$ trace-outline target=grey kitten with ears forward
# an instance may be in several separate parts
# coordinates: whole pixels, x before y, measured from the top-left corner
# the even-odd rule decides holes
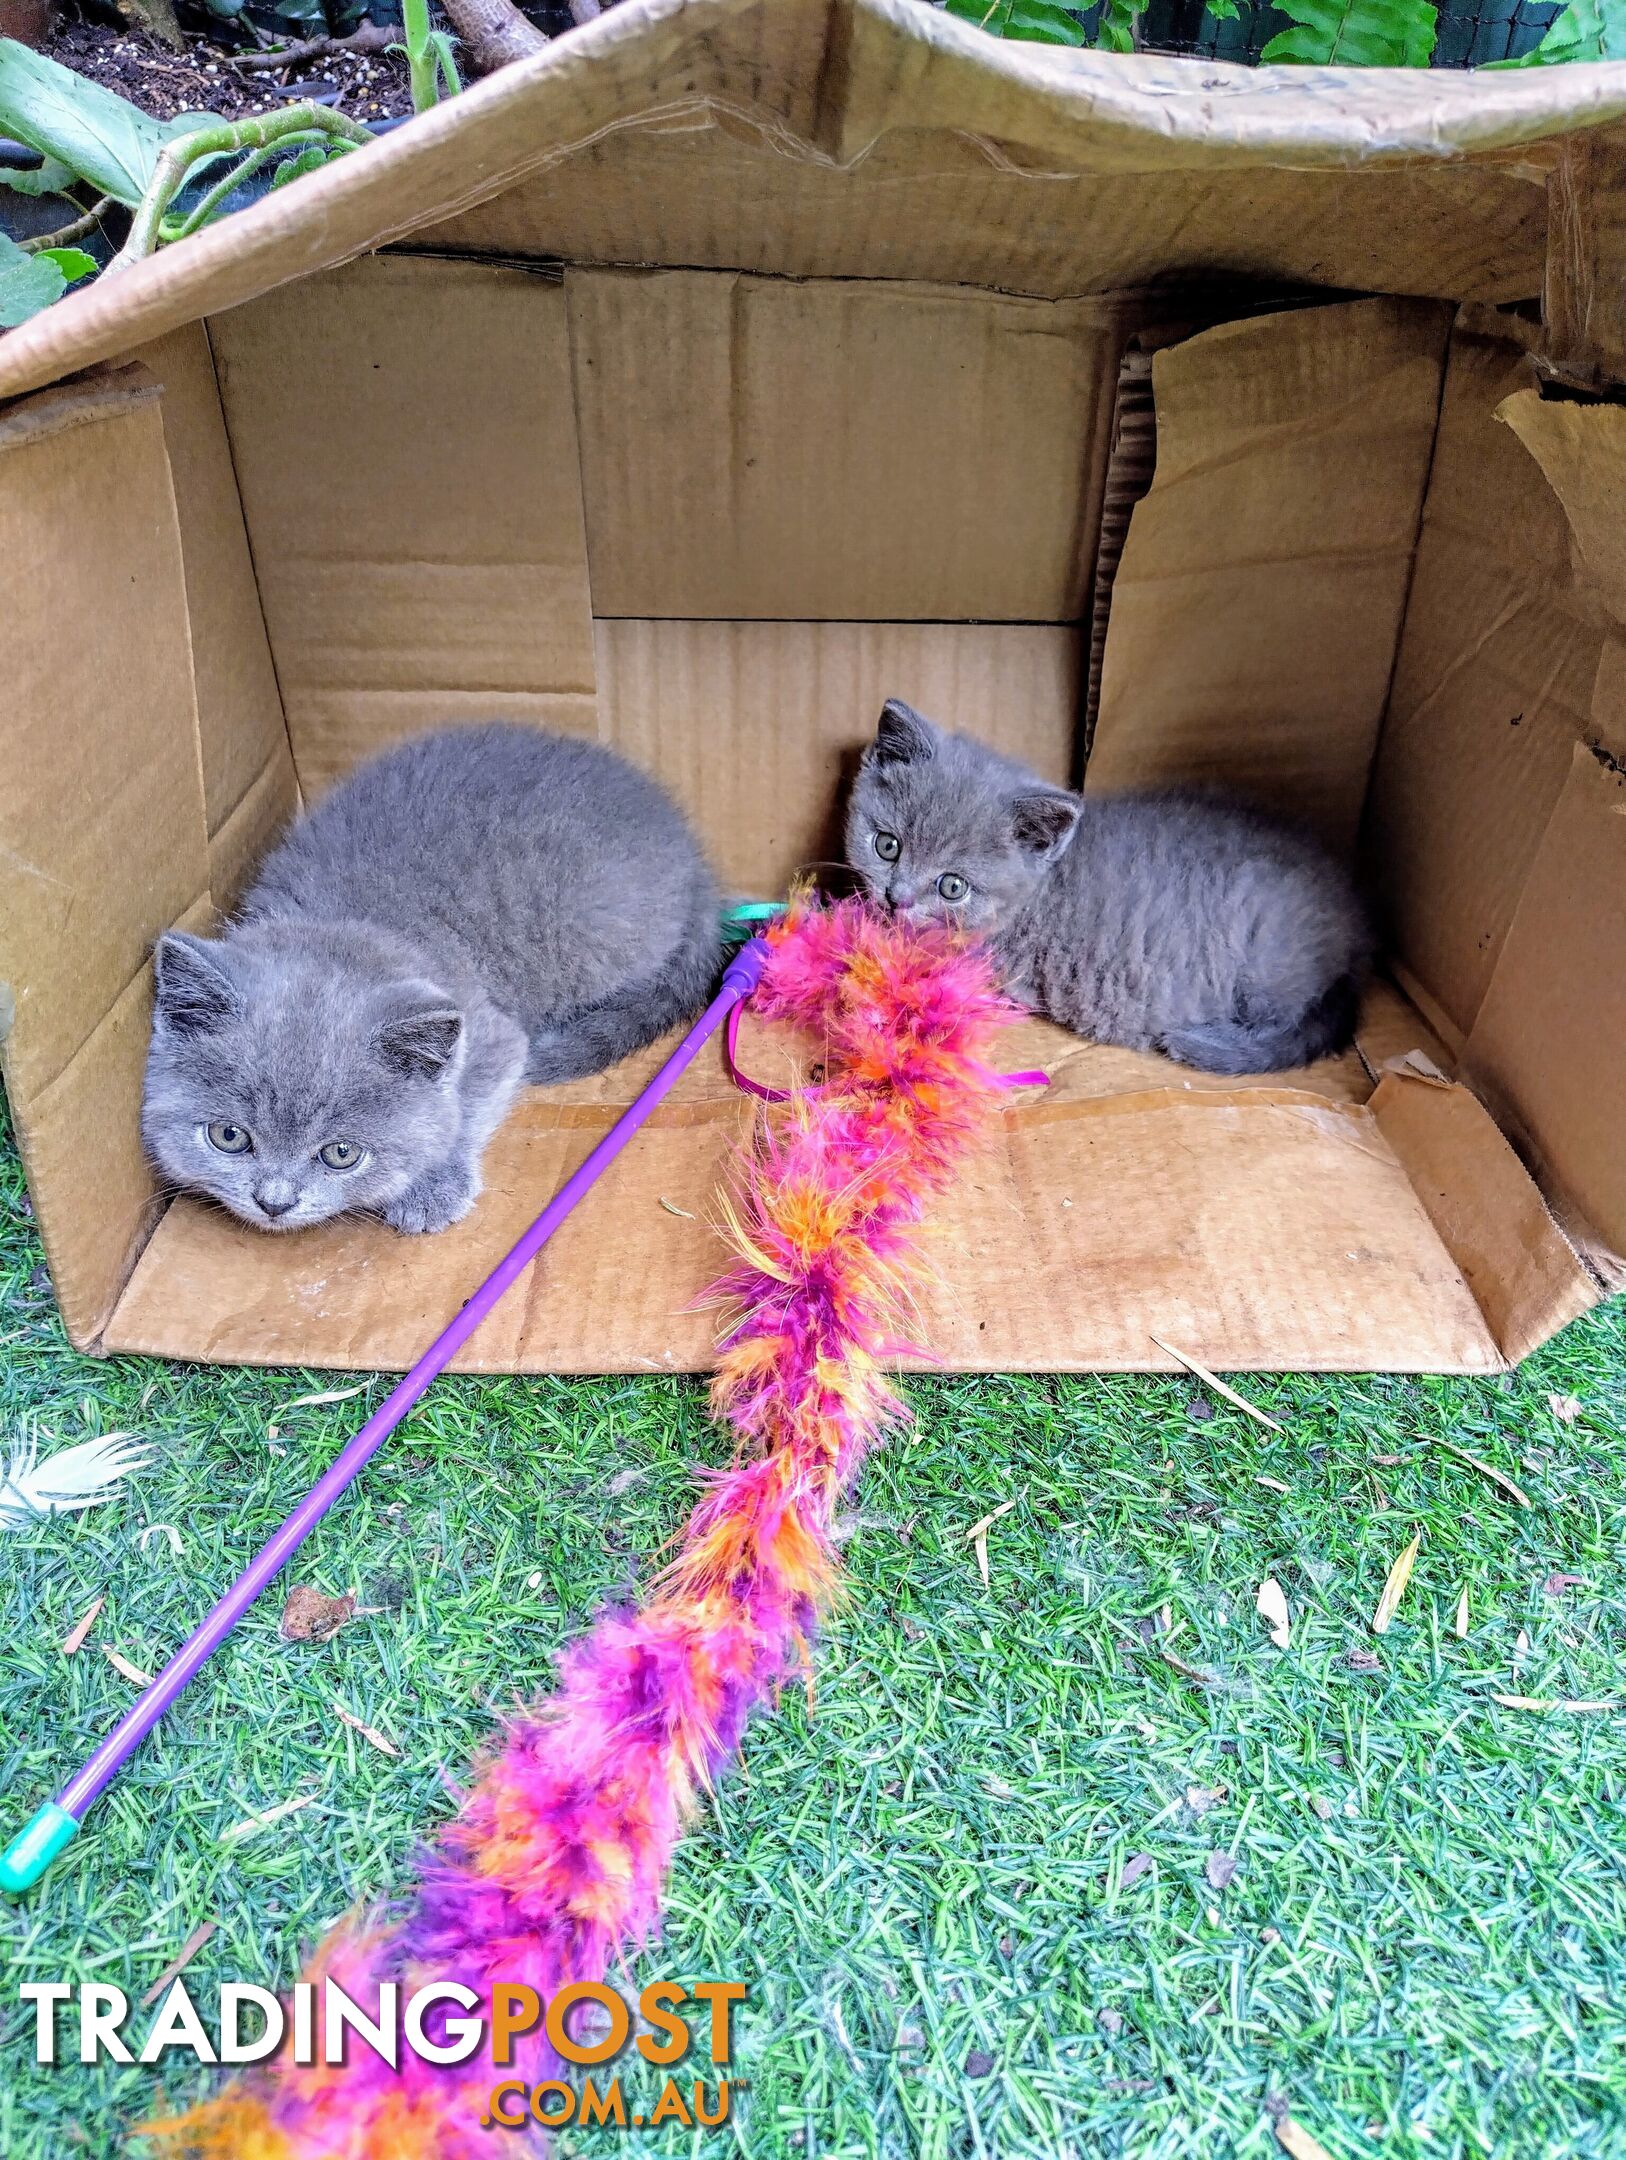
[[[1083,798],[1049,785],[1019,765],[967,737],[944,732],[899,701],[889,701],[862,762],[847,814],[847,857],[872,894],[911,916],[949,916],[991,941],[1013,996],[1068,1028],[1099,1041],[1161,1053],[1217,1075],[1273,1071],[1303,1065],[1349,1046],[1373,945],[1365,915],[1345,874],[1312,841],[1242,806],[1199,794],[1173,791]]]
[[[167,1180],[213,1198],[255,1227],[289,1231],[345,1213],[374,1213],[403,1232],[434,1232],[462,1218],[480,1192],[480,1154],[524,1081],[555,1082],[606,1068],[700,1008],[720,966],[719,893],[684,817],[654,782],[597,744],[497,724],[436,733],[395,748],[357,770],[291,829],[265,862],[235,921],[218,940],[171,932],[156,947],[156,1007],[142,1113],[144,1145]]]

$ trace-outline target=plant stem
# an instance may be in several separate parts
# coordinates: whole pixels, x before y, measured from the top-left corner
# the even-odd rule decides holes
[[[69,244],[79,239],[94,229],[102,217],[113,205],[113,197],[103,196],[94,206],[77,219],[53,231],[23,240],[20,244],[24,252],[33,253]]]
[[[448,37],[431,29],[427,0],[401,0],[403,41],[400,47],[407,55],[414,112],[422,112],[437,104],[442,94],[455,95],[461,88]]]
[[[173,229],[166,228],[161,221],[160,238],[167,244],[188,237],[206,223],[228,196],[243,182],[267,163],[286,144],[272,144],[255,151],[231,168],[223,177]]]
[[[279,112],[206,127],[169,142],[159,156],[153,178],[134,216],[128,239],[107,269],[109,275],[152,254],[159,243],[161,220],[194,165],[205,159],[276,147],[294,136],[314,133],[335,137],[353,145],[371,141],[371,132],[349,116],[305,102]]]

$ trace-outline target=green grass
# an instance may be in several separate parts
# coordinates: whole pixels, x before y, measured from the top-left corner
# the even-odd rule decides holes
[[[916,1382],[919,1430],[870,1466],[844,1527],[853,1596],[821,1648],[816,1714],[789,1694],[680,1856],[655,1972],[746,1979],[735,2146],[758,2160],[891,2156],[1268,2153],[1283,2105],[1336,2156],[1626,2153],[1626,1883],[1620,1856],[1626,1717],[1503,1709],[1489,1696],[1624,1697],[1621,1558],[1626,1520],[1626,1319],[1619,1305],[1574,1328],[1511,1380],[1287,1379],[1248,1384],[1288,1430],[1275,1437],[1183,1381],[1017,1379]],[[15,1987],[26,1978],[109,1978],[138,1996],[202,1919],[219,1921],[192,1978],[286,1981],[326,1921],[406,1879],[413,1836],[448,1807],[444,1790],[512,1693],[546,1688],[552,1652],[650,1561],[689,1503],[692,1465],[718,1456],[696,1384],[643,1379],[445,1381],[300,1557],[297,1577],[371,1607],[327,1647],[283,1646],[274,1597],[244,1625],[32,1900],[0,1915],[0,2152],[12,2160],[112,2154],[156,2097],[153,2071],[36,2067]],[[162,1450],[122,1502],[0,1544],[0,1778],[10,1830],[131,1699],[97,1645],[154,1668],[378,1397],[277,1413],[323,1379],[80,1358],[60,1334],[14,1158],[0,1139],[0,1435],[31,1419],[57,1438],[133,1428]],[[1380,1641],[1367,1628],[1390,1562],[1420,1525],[1423,1549],[1397,1623]],[[1295,1623],[1285,1654],[1269,1643],[1252,1601],[1267,1572],[1285,1587]],[[1443,1436],[1513,1475],[1532,1499],[1527,1512],[1434,1443]],[[561,2151],[690,2150],[690,2138],[568,2134]],[[223,1828],[300,1793],[315,1801],[247,1843],[221,1844]],[[64,1660],[60,1639],[97,1594],[108,1600],[90,1648]],[[393,1762],[337,1721],[335,1700],[401,1744]],[[988,1535],[991,1586],[983,1588],[966,1529],[1010,1498]],[[1204,1879],[1212,1852],[1239,1863],[1222,1891]],[[1550,1393],[1581,1399],[1575,1424],[1554,1418]],[[1465,1585],[1471,1632],[1450,1630]],[[1225,1791],[1199,1814],[1188,1788]],[[169,2073],[171,2099],[202,2081]]]

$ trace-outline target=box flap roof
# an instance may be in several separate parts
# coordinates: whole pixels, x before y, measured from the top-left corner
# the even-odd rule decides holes
[[[71,296],[0,341],[0,397],[23,393],[300,277],[451,220],[621,136],[740,129],[794,172],[852,177],[861,196],[865,161],[902,154],[909,176],[974,174],[1004,227],[1027,226],[1011,271],[973,230],[965,189],[892,191],[887,219],[854,213],[834,252],[842,275],[932,275],[1057,294],[1154,276],[1170,264],[1169,242],[1192,213],[1191,191],[1238,236],[1228,268],[1258,275],[1313,273],[1318,282],[1467,297],[1522,297],[1536,289],[1530,262],[1546,231],[1545,185],[1564,137],[1626,121],[1626,62],[1471,75],[1402,70],[1248,69],[1201,61],[1066,52],[998,41],[914,0],[632,0],[380,142],[174,248]],[[614,235],[545,229],[550,251],[634,263],[697,259],[682,207],[643,187],[618,196]],[[800,274],[810,269],[785,197],[768,194],[748,267]],[[1369,192],[1383,172],[1400,188],[1426,174],[1431,197]],[[812,213],[826,225],[849,216],[842,193],[820,196]],[[911,254],[911,225],[932,226],[931,269]],[[1339,214],[1318,230],[1316,205],[1335,187]],[[1108,182],[1110,195],[1079,197],[1066,182]],[[1385,270],[1374,276],[1370,239],[1381,227]],[[1305,221],[1318,234],[1312,261],[1304,260]]]

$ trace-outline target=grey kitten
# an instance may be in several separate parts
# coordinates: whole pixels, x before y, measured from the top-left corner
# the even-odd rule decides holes
[[[156,1012],[141,1120],[147,1152],[169,1180],[214,1198],[255,1227],[292,1230],[347,1212],[373,1212],[404,1232],[437,1231],[464,1216],[480,1191],[480,1155],[523,1081],[554,1082],[606,1068],[694,1012],[707,998],[720,962],[719,894],[684,817],[656,784],[601,746],[513,725],[448,730],[403,744],[360,768],[291,829],[265,862],[235,921],[218,941],[171,932],[156,947]]]
[[[1156,1052],[1219,1075],[1282,1070],[1343,1050],[1353,1038],[1361,982],[1373,949],[1365,915],[1346,876],[1313,842],[1241,806],[1198,794],[1164,792],[1078,798],[968,738],[944,732],[899,701],[891,700],[861,764],[847,819],[847,858],[873,895],[912,916],[950,916],[991,941],[1013,996],[1083,1036]]]

